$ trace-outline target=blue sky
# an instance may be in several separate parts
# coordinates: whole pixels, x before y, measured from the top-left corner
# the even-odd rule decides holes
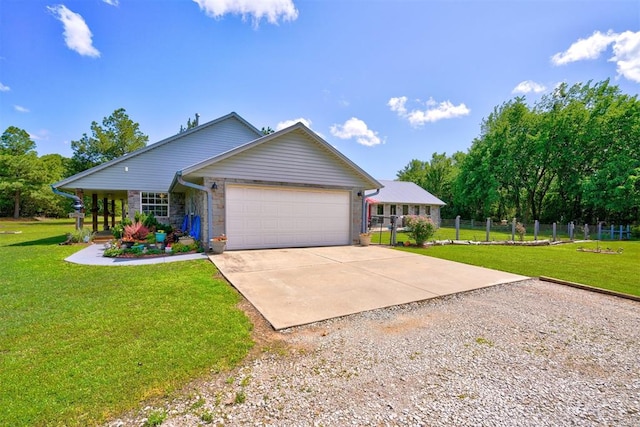
[[[275,129],[302,119],[322,137],[376,178],[391,179],[413,158],[428,160],[433,152],[466,151],[480,131],[481,121],[498,105],[520,94],[533,102],[559,84],[610,79],[626,93],[636,95],[640,86],[640,1],[514,1],[220,0],[173,1],[129,0],[28,0],[0,0],[0,129],[15,125],[28,131],[36,141],[38,154],[58,153],[71,158],[70,142],[90,133],[90,124],[123,107],[152,143],[173,135],[198,112],[202,123],[234,111],[259,128],[267,125]]]

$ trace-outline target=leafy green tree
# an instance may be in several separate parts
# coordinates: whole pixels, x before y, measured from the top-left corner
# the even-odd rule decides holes
[[[13,218],[20,218],[22,198],[44,182],[45,178],[45,172],[39,161],[35,148],[35,143],[26,131],[11,125],[4,132],[0,138],[0,195],[4,201],[3,206],[13,205]]]
[[[262,127],[261,129],[261,133],[264,135],[268,135],[273,133],[275,132],[272,128],[268,127]]]
[[[130,119],[124,108],[116,109],[109,117],[104,118],[101,125],[94,121],[91,125],[92,137],[84,133],[80,140],[70,142],[74,153],[72,159],[72,172],[77,173],[144,147],[148,141],[148,136],[139,131],[139,124]]]
[[[515,216],[524,220],[563,221],[578,220],[594,223],[598,220],[617,221],[629,221],[638,220],[640,197],[640,150],[637,142],[640,138],[640,104],[635,96],[625,95],[607,80],[596,84],[561,85],[530,108],[523,98],[516,98],[496,108],[483,122],[480,136],[474,140],[454,185],[455,199],[458,207],[476,217],[492,216],[502,218]]]
[[[453,215],[455,211],[453,191],[453,185],[460,170],[460,164],[466,154],[461,152],[456,152],[450,158],[444,153],[433,153],[431,160],[427,162],[414,159],[404,168],[396,173],[397,178],[402,181],[408,181],[413,182],[436,196],[447,203],[440,214],[445,217]]]

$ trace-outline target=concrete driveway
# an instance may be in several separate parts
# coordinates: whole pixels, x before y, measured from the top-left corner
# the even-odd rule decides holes
[[[522,276],[400,251],[378,246],[361,247],[357,246],[235,251],[209,257],[231,284],[253,304],[276,330],[310,323],[369,310],[424,300],[450,294],[527,279]]]

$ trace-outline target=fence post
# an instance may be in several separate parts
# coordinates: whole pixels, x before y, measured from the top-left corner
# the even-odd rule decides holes
[[[584,240],[588,240],[589,238],[589,227],[587,223],[585,223],[584,228]]]
[[[613,223],[610,227],[610,240],[614,240],[614,226]]]
[[[486,241],[489,242],[490,238],[490,232],[491,222],[491,218],[487,218],[486,225]]]
[[[552,225],[552,241],[554,242],[556,241],[557,233],[557,224],[555,221]]]
[[[514,217],[512,221],[512,241],[515,241],[515,234],[516,222],[516,218]]]
[[[602,233],[602,224],[600,221],[598,224],[598,240],[603,240],[601,239],[602,235],[601,235]]]
[[[631,225],[627,224],[626,231],[627,236],[626,236],[628,241],[631,237],[631,231],[630,226]]]
[[[619,240],[622,240],[623,236],[623,226],[621,223],[619,231]]]
[[[571,222],[569,222],[568,226],[569,240],[573,241],[574,239],[574,234],[573,236],[574,230],[574,224],[572,220]]]
[[[460,232],[460,215],[456,216],[455,222],[456,240],[460,240],[459,236]]]
[[[390,242],[391,246],[395,246],[396,244],[397,223],[397,216],[392,215],[390,218],[391,226],[391,231]]]
[[[535,220],[534,223],[534,240],[537,241],[539,229],[539,220]]]

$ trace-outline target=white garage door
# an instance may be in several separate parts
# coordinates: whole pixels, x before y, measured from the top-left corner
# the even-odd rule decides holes
[[[345,245],[350,244],[350,193],[346,191],[338,191],[292,188],[288,187],[273,187],[226,185],[226,227],[228,239],[227,249],[248,249],[316,246]]]

